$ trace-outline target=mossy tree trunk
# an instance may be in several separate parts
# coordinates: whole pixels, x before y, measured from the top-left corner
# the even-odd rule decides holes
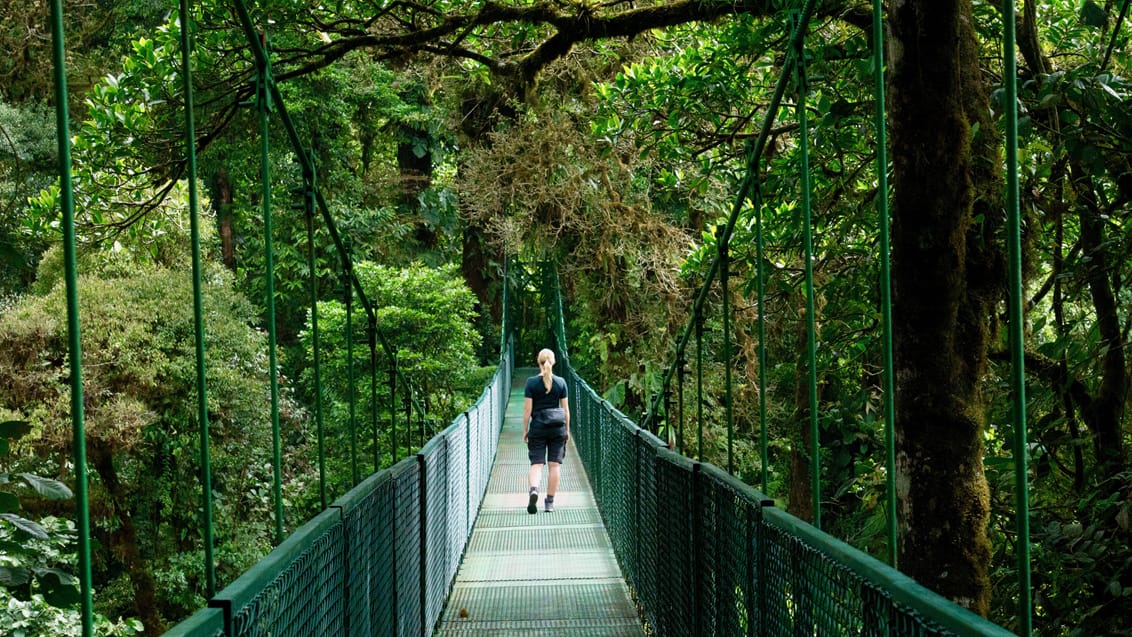
[[[993,248],[995,214],[981,215],[997,201],[993,145],[984,138],[992,128],[979,120],[985,118],[986,90],[981,83],[969,0],[907,0],[891,6],[890,118],[894,161],[893,242],[894,339],[896,359],[897,490],[900,523],[899,560],[901,569],[928,587],[984,616],[989,609],[989,494],[983,464],[984,403],[979,384],[986,366],[1001,253]]]

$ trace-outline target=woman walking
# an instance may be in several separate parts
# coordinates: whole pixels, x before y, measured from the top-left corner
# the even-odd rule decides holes
[[[566,444],[569,438],[569,425],[570,417],[567,396],[567,385],[563,378],[553,374],[554,354],[550,349],[543,349],[538,354],[537,361],[541,373],[526,380],[524,393],[523,440],[528,446],[531,465],[529,473],[529,499],[527,510],[529,514],[537,513],[538,489],[544,464],[550,464],[544,510],[549,513],[554,511],[554,499],[560,479],[560,466],[565,454]]]

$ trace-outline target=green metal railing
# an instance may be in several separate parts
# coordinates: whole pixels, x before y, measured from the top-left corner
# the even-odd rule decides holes
[[[258,564],[209,600],[208,606],[172,629],[165,635],[205,637],[341,635],[397,636],[429,635],[439,618],[486,491],[511,387],[514,348],[508,345],[501,357],[497,371],[475,405],[428,442],[420,451],[369,477],[291,535]]]
[[[773,506],[772,499],[717,467],[682,456],[603,400],[570,366],[560,295],[552,299],[550,313],[556,315],[554,332],[569,390],[571,413],[578,414],[571,428],[618,560],[645,622],[655,635],[743,635],[769,637],[788,635],[859,635],[883,637],[955,636],[1006,637],[1013,634],[938,595],[887,565]]]

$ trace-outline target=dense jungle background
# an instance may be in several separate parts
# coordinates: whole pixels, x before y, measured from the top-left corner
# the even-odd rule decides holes
[[[661,378],[717,246],[715,229],[730,211],[784,57],[791,3],[783,0],[326,1],[268,0],[250,8],[269,38],[275,79],[315,156],[317,179],[349,244],[359,277],[429,417],[426,433],[438,431],[475,400],[497,361],[503,283],[527,291],[519,363],[529,365],[542,346],[539,263],[556,263],[564,290],[574,367],[623,412],[640,419]],[[753,485],[760,479],[756,231],[766,243],[768,493],[798,517],[810,518],[810,462],[821,463],[823,530],[887,560],[877,196],[892,198],[900,566],[928,586],[1007,627],[1015,626],[1017,597],[1004,238],[1001,10],[996,4],[970,0],[902,0],[886,6],[891,193],[878,193],[869,2],[820,2],[806,45],[808,130],[813,188],[820,458],[810,458],[798,125],[791,89],[759,166],[761,206],[745,203],[730,247],[731,285],[714,287],[704,330],[704,449],[689,428],[679,446],[726,467],[723,385],[728,364],[735,379],[736,473]],[[100,635],[159,634],[205,604],[187,194],[177,7],[157,0],[64,1],[71,102],[97,613]],[[1126,0],[1024,1],[1017,14],[1024,289],[1035,632],[1041,635],[1132,635],[1132,479],[1129,407],[1132,251],[1132,61]],[[50,40],[46,2],[0,1],[0,624],[26,635],[78,634],[67,347]],[[204,274],[219,585],[232,581],[274,546],[263,226],[254,61],[229,2],[192,3],[197,140],[207,255]],[[294,206],[302,177],[276,118],[271,148],[286,528],[291,531],[319,510],[305,217]],[[346,310],[340,266],[325,228],[315,232],[330,498],[356,481],[349,456]],[[732,307],[733,357],[724,358],[720,304],[725,293]],[[391,459],[391,433],[383,430],[377,449],[384,467]],[[354,352],[362,379],[369,376],[368,347]],[[370,414],[369,393],[360,392],[357,413]],[[354,340],[365,345],[364,321],[354,320]]]

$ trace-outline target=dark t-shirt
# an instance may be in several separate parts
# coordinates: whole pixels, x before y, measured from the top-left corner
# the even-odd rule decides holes
[[[567,398],[567,386],[564,379],[556,375],[552,375],[552,385],[548,393],[540,375],[529,377],[525,384],[524,397],[532,399],[532,412],[543,409],[559,407],[561,398]]]

